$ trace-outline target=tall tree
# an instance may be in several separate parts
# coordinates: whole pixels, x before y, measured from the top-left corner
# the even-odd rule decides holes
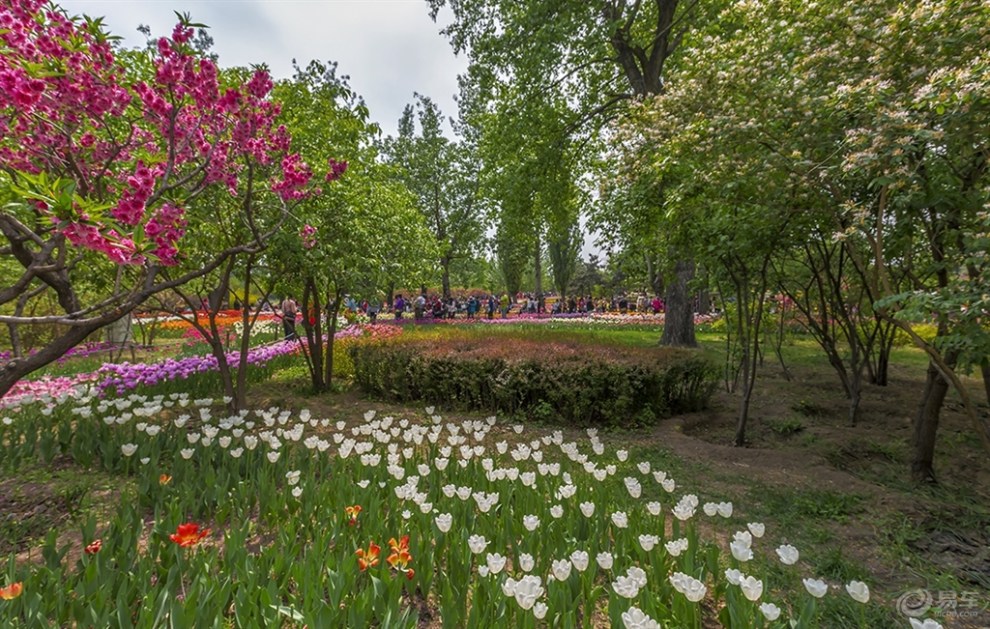
[[[455,21],[445,30],[456,52],[467,51],[471,64],[464,82],[471,99],[488,104],[502,99],[502,85],[507,83],[526,100],[540,100],[552,93],[568,104],[571,113],[561,131],[568,135],[596,136],[603,126],[621,114],[636,99],[650,98],[664,92],[664,77],[672,57],[700,17],[718,3],[695,0],[683,4],[680,0],[613,0],[544,2],[537,0],[429,0],[434,20],[443,7],[451,8]],[[669,284],[664,342],[673,345],[693,345],[693,303],[687,285],[693,275],[694,264],[683,260],[674,264],[675,280]],[[670,260],[676,260],[678,251],[670,251]]]
[[[273,247],[272,257],[294,278],[288,284],[301,296],[306,356],[314,391],[327,391],[332,383],[335,334],[338,326],[338,315],[345,295],[361,289],[375,295],[377,288],[388,283],[406,284],[422,280],[429,267],[422,262],[437,254],[425,217],[417,210],[416,199],[396,175],[396,169],[382,162],[373,138],[378,134],[378,126],[368,120],[368,111],[363,101],[349,86],[348,77],[338,75],[335,64],[313,62],[304,68],[298,67],[292,80],[280,82],[274,91],[283,105],[281,119],[292,132],[302,156],[311,163],[328,163],[322,191],[307,198],[293,213],[294,229],[283,231]]]
[[[478,166],[468,143],[451,140],[444,135],[444,118],[441,111],[430,98],[417,94],[415,103],[406,106],[399,121],[397,137],[387,138],[384,143],[384,153],[388,161],[398,168],[400,181],[416,196],[418,208],[425,217],[436,240],[443,297],[450,298],[450,272],[453,261],[468,258],[479,249],[483,233],[482,212],[477,179]]]

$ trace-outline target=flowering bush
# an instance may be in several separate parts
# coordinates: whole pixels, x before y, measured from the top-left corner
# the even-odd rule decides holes
[[[428,407],[425,419],[380,417],[370,410],[361,422],[349,423],[276,408],[214,414],[215,400],[177,394],[112,398],[68,397],[0,419],[0,465],[14,475],[21,466],[60,456],[134,478],[135,492],[125,494],[105,523],[87,522],[64,548],[49,536],[42,551],[45,564],[11,561],[0,594],[0,625],[114,625],[122,608],[134,626],[194,625],[204,617],[240,626],[417,627],[422,609],[448,626],[490,627],[589,626],[698,628],[713,625],[772,628],[832,626],[819,617],[821,597],[841,597],[864,610],[871,604],[866,582],[832,583],[807,574],[795,547],[770,543],[771,528],[745,519],[730,501],[703,499],[654,463],[604,441],[594,429],[579,437],[486,420],[446,421]],[[789,600],[779,593],[790,584],[802,593]],[[841,626],[871,627],[865,617]]]

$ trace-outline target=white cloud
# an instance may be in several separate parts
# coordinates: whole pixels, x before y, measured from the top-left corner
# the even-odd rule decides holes
[[[105,17],[108,29],[131,46],[142,45],[145,37],[135,30],[139,24],[149,25],[156,36],[170,33],[176,21],[174,11],[189,13],[194,21],[207,24],[222,66],[267,64],[276,78],[285,78],[292,74],[292,58],[304,67],[310,60],[337,61],[339,73],[350,76],[351,86],[366,99],[372,119],[378,122],[386,134],[394,133],[404,105],[412,100],[414,91],[432,97],[447,116],[457,116],[453,97],[457,91],[457,74],[466,70],[465,56],[455,57],[447,40],[439,32],[443,25],[431,21],[427,4],[422,0],[272,0],[262,1],[176,0],[67,0],[60,3],[69,12]]]

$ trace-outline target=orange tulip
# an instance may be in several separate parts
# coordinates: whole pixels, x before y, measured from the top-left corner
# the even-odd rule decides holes
[[[409,551],[409,536],[405,535],[398,542],[393,538],[389,540],[389,545],[392,552],[386,560],[393,569],[406,569],[408,563],[413,559]]]
[[[7,586],[0,588],[0,599],[7,600],[11,600],[20,596],[23,590],[22,582],[14,582]]]
[[[362,507],[359,505],[354,505],[345,507],[345,513],[349,519],[348,524],[351,526],[355,526],[357,523],[357,518],[361,511],[362,511]]]
[[[85,553],[89,555],[93,555],[100,551],[102,546],[102,542],[101,539],[96,539],[85,547]]]
[[[178,526],[175,534],[170,534],[170,539],[182,547],[194,547],[205,537],[210,534],[210,529],[206,529],[200,530],[199,525],[194,523],[186,523]]]
[[[167,474],[161,474],[159,478],[159,481],[160,485],[166,485],[170,483],[173,477]]]
[[[368,550],[358,549],[356,553],[360,570],[365,571],[370,567],[374,567],[379,563],[379,559],[381,548],[373,542],[370,542]]]

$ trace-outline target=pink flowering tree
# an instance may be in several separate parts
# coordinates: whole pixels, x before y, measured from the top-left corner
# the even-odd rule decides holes
[[[136,63],[124,64],[98,20],[73,18],[41,0],[13,0],[0,6],[0,201],[0,257],[5,279],[0,290],[0,321],[10,326],[51,326],[57,333],[35,353],[0,364],[0,396],[20,378],[54,360],[97,330],[125,316],[151,296],[179,286],[222,267],[232,256],[257,254],[280,228],[291,205],[306,196],[311,171],[290,149],[290,134],[275,122],[280,107],[271,98],[273,83],[265,70],[256,70],[245,80],[225,85],[214,62],[196,53],[190,42],[196,26],[183,17],[169,37],[164,37]],[[220,219],[202,211],[188,212],[200,196],[219,192],[237,199],[238,220],[247,227],[240,241],[216,248],[193,267],[183,264],[182,242],[189,230]],[[24,315],[26,303],[44,298],[57,305],[41,315]],[[93,274],[109,268],[111,280],[96,283],[106,288],[94,289]],[[260,210],[278,206],[274,218],[258,220]]]

